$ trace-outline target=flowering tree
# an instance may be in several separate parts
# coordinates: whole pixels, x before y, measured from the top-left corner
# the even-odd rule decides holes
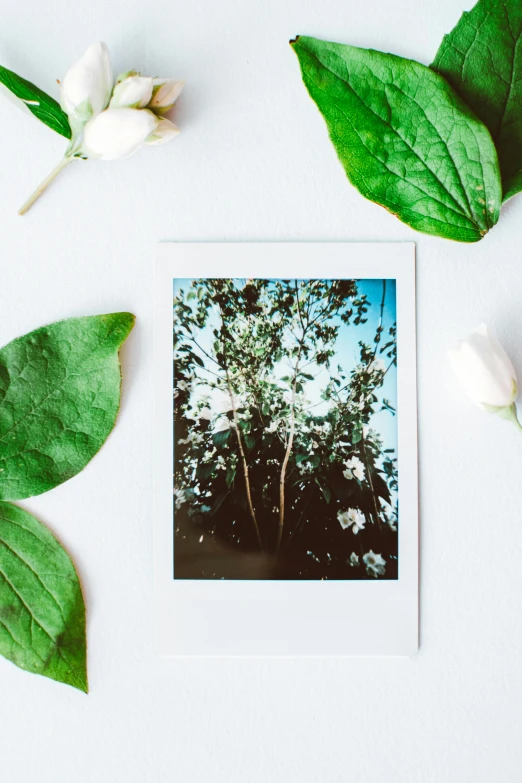
[[[175,576],[202,578],[397,578],[397,475],[393,449],[385,448],[380,436],[369,424],[377,409],[394,414],[391,404],[379,395],[386,373],[396,362],[396,323],[383,323],[386,281],[382,281],[382,296],[372,344],[358,341],[358,362],[348,370],[339,361],[339,334],[348,328],[355,333],[367,320],[371,303],[354,280],[277,280],[197,279],[179,288],[174,298],[175,553]]]

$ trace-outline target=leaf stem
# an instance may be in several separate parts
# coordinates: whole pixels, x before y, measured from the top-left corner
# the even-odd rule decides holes
[[[24,215],[45,191],[67,165],[68,165],[75,159],[75,155],[66,155],[50,173],[40,184],[18,211],[18,215]]]
[[[510,421],[516,426],[519,431],[522,431],[522,425],[517,415],[517,409],[515,403],[511,403],[513,404],[508,407],[506,407],[502,413],[502,417]]]

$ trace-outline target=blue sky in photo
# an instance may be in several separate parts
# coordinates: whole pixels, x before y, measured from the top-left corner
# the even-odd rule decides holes
[[[336,347],[336,355],[331,361],[332,370],[336,370],[338,363],[342,366],[347,376],[359,361],[359,342],[364,342],[372,346],[380,315],[380,310],[383,288],[383,279],[361,279],[357,281],[359,295],[367,294],[370,306],[366,315],[367,323],[356,326],[352,323],[347,326],[338,318],[331,321],[340,327]],[[328,370],[322,369],[318,374],[312,366],[306,370],[317,376],[314,381],[305,383],[304,388],[306,397],[314,415],[325,415],[330,403],[326,401],[321,401],[320,394],[329,380]],[[380,403],[374,406],[376,410],[369,425],[381,435],[385,448],[397,448],[397,418],[388,411],[379,411]],[[396,322],[396,280],[387,278],[381,345],[387,343],[388,329]],[[393,365],[386,374],[383,385],[379,392],[379,402],[385,397],[394,408],[397,408],[397,368]],[[198,341],[210,354],[213,341],[212,330],[218,324],[218,317],[210,315],[207,325],[197,336]],[[179,278],[173,281],[173,290],[174,296],[182,289],[187,292],[193,279]],[[205,394],[210,394],[204,386],[193,390],[193,402]],[[288,374],[288,366],[281,364],[281,368],[275,367],[275,377]],[[385,355],[377,354],[378,358],[382,358],[387,368],[390,362]],[[211,361],[202,356],[209,368],[213,369]]]

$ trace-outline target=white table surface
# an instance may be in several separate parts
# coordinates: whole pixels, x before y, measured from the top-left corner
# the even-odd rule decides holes
[[[122,1],[4,0],[1,17],[0,62],[49,90],[89,43],[102,37],[109,44],[117,71],[130,68],[187,79],[176,117],[183,134],[173,143],[119,163],[74,163],[27,217],[17,217],[16,209],[62,154],[62,139],[2,100],[0,131],[0,344],[47,322],[70,316],[127,309],[137,314],[137,325],[123,351],[124,389],[120,421],[104,448],[80,476],[47,494],[21,504],[49,525],[72,553],[83,581],[88,608],[90,696],[24,672],[0,659],[0,778],[8,783],[159,783],[176,780],[185,783],[345,783],[442,783],[503,783],[517,779],[522,759],[522,620],[521,435],[513,427],[473,408],[460,394],[448,370],[445,349],[482,320],[489,321],[507,347],[522,377],[522,196],[505,206],[499,225],[479,244],[463,245],[416,234],[380,208],[362,199],[345,179],[319,115],[305,92],[288,39],[299,33],[388,50],[429,63],[443,34],[455,24],[462,6],[455,0],[366,0],[263,0]],[[421,650],[414,659],[304,660],[158,660],[152,647],[151,466],[152,274],[155,242],[163,240],[413,240],[417,241],[421,545]]]

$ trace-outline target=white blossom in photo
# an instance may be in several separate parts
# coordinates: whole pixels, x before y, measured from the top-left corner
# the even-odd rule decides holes
[[[182,504],[186,502],[186,495],[185,490],[181,489],[174,489],[175,507],[176,510],[179,510]]]
[[[385,561],[380,554],[376,554],[371,550],[362,556],[368,575],[372,576],[376,578],[385,574]]]
[[[358,457],[354,456],[347,461],[345,463],[346,470],[343,473],[344,477],[350,480],[354,478],[358,479],[359,481],[363,481],[365,477],[365,469],[363,463]]]
[[[214,432],[217,433],[224,432],[228,430],[233,427],[233,423],[225,416],[221,416],[217,422],[214,428]]]
[[[356,534],[365,527],[366,521],[364,514],[359,509],[349,508],[347,511],[338,513],[338,519],[343,529],[351,527],[354,534]]]

